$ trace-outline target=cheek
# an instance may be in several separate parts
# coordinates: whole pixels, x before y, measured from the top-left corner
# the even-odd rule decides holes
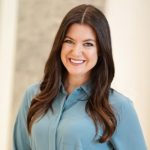
[[[63,63],[63,65],[66,61],[66,59],[67,53],[68,53],[66,48],[62,47],[61,52],[60,56],[61,54],[61,60]]]
[[[71,48],[71,46],[64,45],[63,47],[62,45],[61,54],[61,58],[62,60],[65,59],[70,52]]]
[[[97,53],[93,53],[89,56],[90,62],[91,67],[93,67],[97,64],[98,58],[98,54]]]
[[[96,65],[98,60],[98,56],[96,55],[93,59],[93,65],[95,66]]]
[[[65,54],[65,50],[64,46],[62,46],[61,51],[61,59]]]
[[[96,50],[93,52],[88,54],[88,55],[91,60],[91,61],[96,62],[97,62],[98,56],[98,54]]]
[[[68,50],[66,46],[62,46],[61,51],[61,56],[65,56],[66,55]]]

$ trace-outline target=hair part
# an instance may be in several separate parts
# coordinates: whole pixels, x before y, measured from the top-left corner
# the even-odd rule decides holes
[[[84,17],[85,19],[86,12],[88,9],[88,7],[87,7],[84,12],[81,20],[81,24],[85,23],[84,22]]]

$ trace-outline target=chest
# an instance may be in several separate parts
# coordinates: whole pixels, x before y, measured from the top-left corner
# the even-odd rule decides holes
[[[76,149],[80,150],[85,149],[87,150],[89,148],[90,150],[94,149],[95,150],[99,149],[100,147],[107,150],[109,145],[105,144],[101,144],[96,141],[96,138],[101,137],[100,136],[102,131],[99,127],[99,132],[97,136],[98,137],[95,137],[95,126],[91,118],[90,118],[85,110],[87,100],[83,100],[79,101],[74,99],[70,101],[65,99],[67,98],[65,96],[60,102],[58,97],[58,101],[54,103],[54,113],[50,110],[39,120],[33,125],[32,132],[32,145],[39,148],[39,150],[44,146],[44,150],[71,150],[70,147],[71,146],[73,150]]]

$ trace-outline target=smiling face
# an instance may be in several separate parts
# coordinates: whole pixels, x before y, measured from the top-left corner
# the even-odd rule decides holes
[[[89,77],[91,70],[96,64],[98,59],[98,49],[96,39],[96,35],[94,31],[89,25],[84,24],[80,24],[74,23],[76,24],[71,25],[64,39],[61,51],[61,60],[66,69],[67,69],[69,77],[70,76],[81,76],[87,78]]]

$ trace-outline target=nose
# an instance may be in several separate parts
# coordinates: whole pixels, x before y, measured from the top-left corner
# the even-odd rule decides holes
[[[83,50],[83,48],[81,44],[75,44],[72,49],[72,54],[75,56],[81,55]]]

